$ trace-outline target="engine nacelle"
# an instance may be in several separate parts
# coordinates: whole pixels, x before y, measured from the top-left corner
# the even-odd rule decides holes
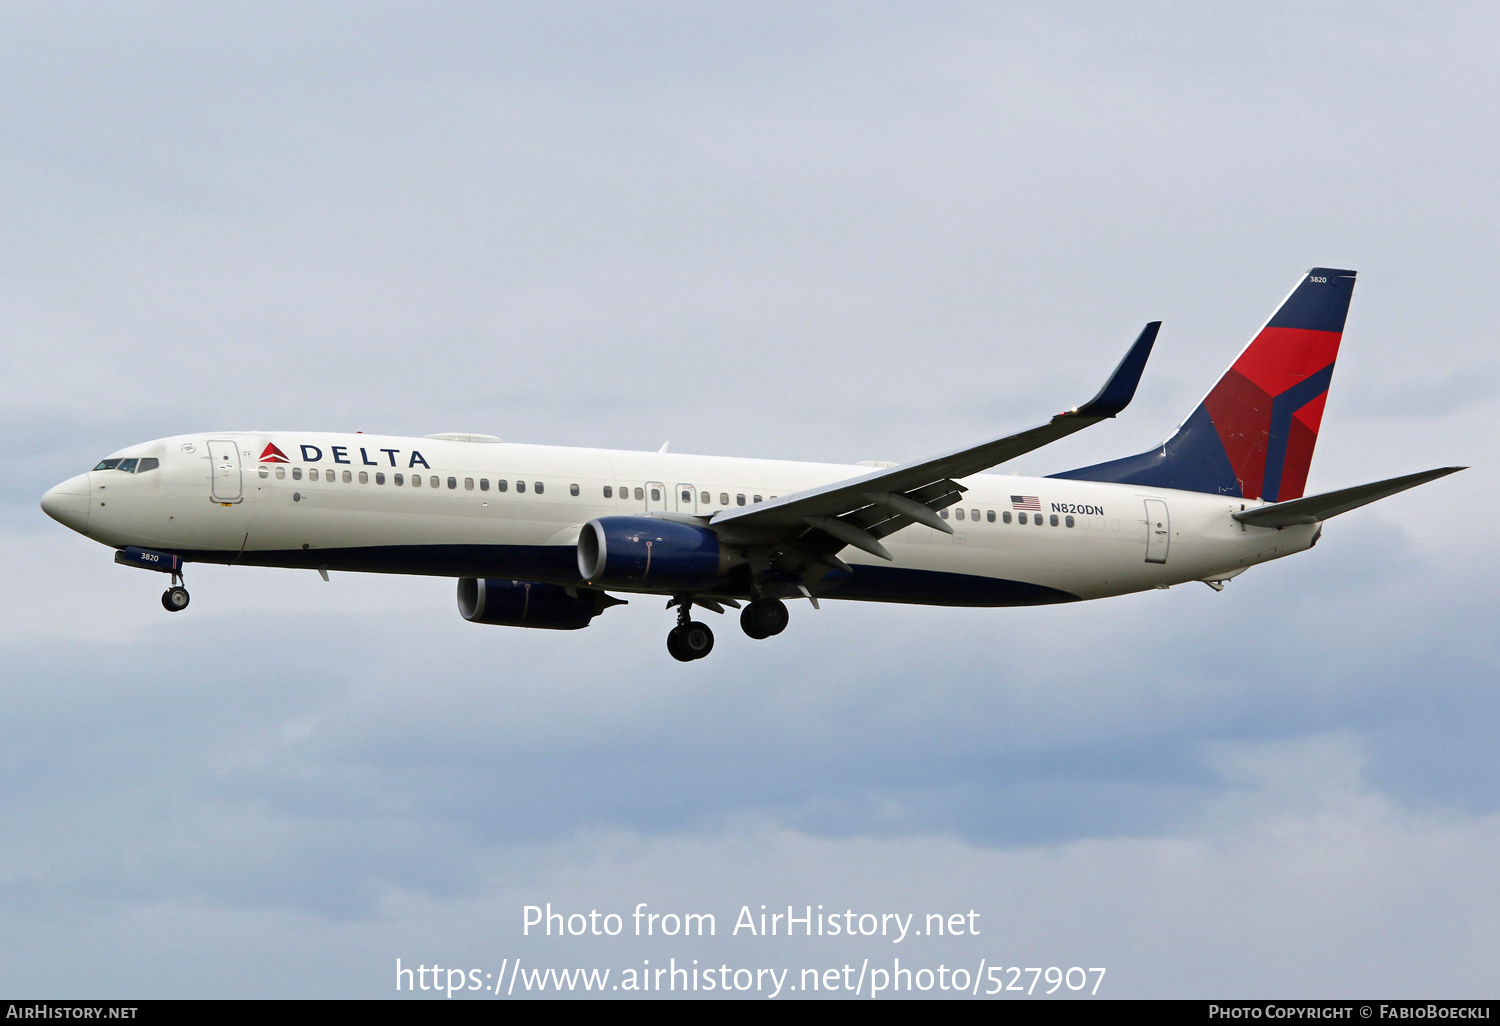
[[[614,516],[595,519],[583,526],[578,543],[578,567],[583,580],[595,586],[669,589],[706,587],[716,582],[729,566],[729,555],[721,547],[715,533],[705,528],[659,518],[630,516]]]
[[[464,619],[476,623],[545,629],[572,630],[587,627],[592,618],[609,606],[622,602],[600,591],[575,589],[575,595],[559,585],[516,580],[461,578],[458,582],[458,608]]]

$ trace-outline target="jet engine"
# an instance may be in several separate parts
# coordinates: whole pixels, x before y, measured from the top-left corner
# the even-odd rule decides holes
[[[598,590],[569,589],[559,585],[516,580],[461,578],[458,582],[457,596],[459,611],[463,618],[474,623],[560,630],[574,630],[588,626],[592,618],[608,607],[623,602]]]
[[[722,548],[715,533],[703,527],[653,517],[615,516],[593,519],[582,528],[578,543],[578,568],[587,583],[601,587],[646,588],[665,590],[703,588],[719,580],[731,563],[730,554]]]

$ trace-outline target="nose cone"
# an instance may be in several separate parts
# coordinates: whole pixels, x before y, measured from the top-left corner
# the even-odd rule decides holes
[[[74,477],[54,487],[45,493],[40,502],[41,507],[49,516],[68,527],[81,533],[86,532],[90,508],[90,490],[88,474]]]

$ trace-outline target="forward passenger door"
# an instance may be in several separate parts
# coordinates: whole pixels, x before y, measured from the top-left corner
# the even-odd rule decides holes
[[[241,501],[243,492],[240,454],[237,441],[232,440],[209,440],[207,444],[209,451],[211,467],[211,499],[220,503],[237,503]]]

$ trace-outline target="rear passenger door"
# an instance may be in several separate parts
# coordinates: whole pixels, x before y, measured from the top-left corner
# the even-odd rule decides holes
[[[1167,563],[1170,535],[1170,522],[1166,502],[1147,498],[1144,502],[1146,511],[1147,543],[1145,562],[1163,564]]]

